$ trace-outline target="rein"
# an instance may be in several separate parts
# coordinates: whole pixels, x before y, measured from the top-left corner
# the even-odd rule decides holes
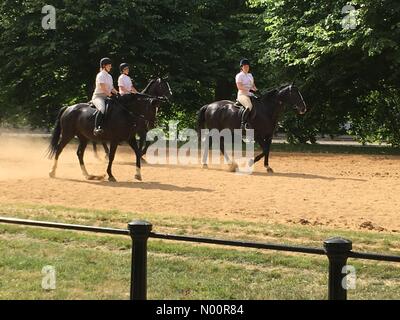
[[[129,114],[130,117],[134,119],[142,119],[145,123],[147,127],[149,121],[147,120],[146,119],[144,115],[140,115],[135,114],[127,108],[117,100],[113,101],[124,111]]]

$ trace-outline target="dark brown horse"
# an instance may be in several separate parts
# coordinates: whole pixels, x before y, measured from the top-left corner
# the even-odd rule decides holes
[[[299,114],[304,114],[307,109],[303,98],[298,88],[294,85],[285,85],[269,91],[265,94],[253,100],[253,108],[249,116],[248,122],[254,130],[254,139],[262,147],[262,153],[249,161],[250,167],[264,157],[264,165],[268,172],[272,173],[273,171],[269,164],[269,158],[270,148],[274,132],[276,128],[278,120],[284,109],[285,105],[295,106]],[[198,131],[204,128],[209,129],[216,129],[220,131],[225,129],[229,129],[233,132],[234,129],[240,129],[241,122],[240,111],[233,101],[223,100],[206,105],[201,108],[198,115]],[[207,164],[208,150],[203,155],[203,167],[207,169]],[[223,140],[220,144],[221,152],[229,162],[230,161],[227,155],[225,154]],[[206,141],[207,146],[209,141]]]
[[[159,102],[164,101],[168,101],[172,96],[172,91],[167,79],[158,78],[150,81],[141,94],[151,96],[157,98]],[[145,131],[139,132],[139,147],[141,151],[143,156],[145,155],[150,144],[150,143],[146,141],[147,132],[155,127],[157,115],[161,103],[153,104],[151,109],[149,107],[144,116],[146,123]],[[106,155],[107,160],[109,156],[109,149],[106,142],[103,143],[103,145]],[[97,153],[97,147],[96,142],[93,142],[93,146],[96,158],[98,158]],[[144,158],[141,160],[145,162]]]
[[[110,150],[109,161],[107,172],[109,181],[117,181],[112,173],[112,165],[118,145],[126,140],[135,152],[136,156],[136,172],[135,179],[141,180],[141,152],[136,140],[136,134],[145,131],[147,124],[144,117],[148,110],[153,108],[160,100],[141,95],[128,94],[120,97],[111,99],[108,112],[104,124],[104,133],[100,138],[93,135],[95,117],[97,110],[88,104],[84,103],[62,108],[59,113],[51,140],[49,151],[50,158],[55,157],[54,164],[49,174],[53,179],[55,176],[59,157],[65,146],[76,136],[79,140],[79,145],[77,153],[83,175],[89,180],[100,179],[105,176],[93,176],[88,174],[83,159],[85,150],[89,141],[104,142],[110,142]]]

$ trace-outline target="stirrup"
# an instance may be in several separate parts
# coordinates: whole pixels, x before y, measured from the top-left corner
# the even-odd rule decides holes
[[[104,130],[103,129],[99,127],[99,128],[94,129],[93,133],[95,137],[96,136],[101,136],[104,132]]]

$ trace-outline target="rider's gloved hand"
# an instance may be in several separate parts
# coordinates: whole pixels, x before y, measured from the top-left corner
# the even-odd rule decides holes
[[[111,98],[118,99],[121,97],[120,93],[119,92],[115,92],[115,94],[113,91]]]
[[[260,98],[260,94],[258,90],[250,90],[249,92],[256,98]]]

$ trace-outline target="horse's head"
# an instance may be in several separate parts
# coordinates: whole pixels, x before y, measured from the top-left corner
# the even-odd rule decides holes
[[[284,102],[296,108],[299,114],[305,114],[307,110],[307,107],[305,102],[298,88],[293,84],[285,86],[279,91],[278,96],[281,102]]]
[[[159,107],[161,103],[160,99],[156,97],[153,97],[142,94],[128,94],[121,96],[117,101],[124,107],[134,114],[142,117],[148,122],[150,126],[154,125]]]
[[[168,79],[158,78],[157,79],[153,79],[148,86],[147,90],[145,89],[144,93],[157,97],[162,100],[166,100],[166,101],[170,100],[173,94],[170,86],[167,80]]]

